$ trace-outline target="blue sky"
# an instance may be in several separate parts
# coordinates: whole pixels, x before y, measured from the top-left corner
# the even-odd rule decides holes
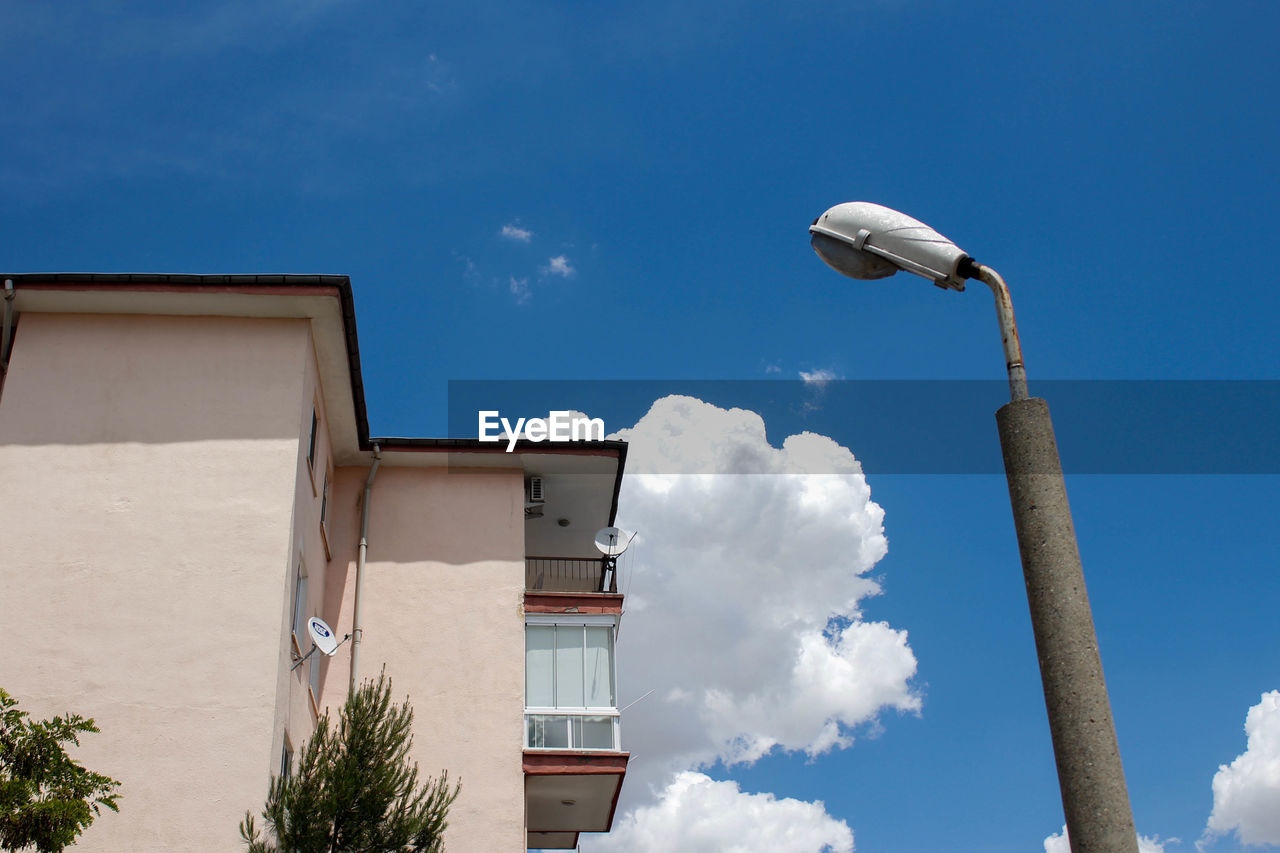
[[[826,269],[808,248],[807,224],[833,203],[874,200],[921,218],[1006,277],[1014,294],[1033,394],[1038,380],[1280,380],[1278,244],[1280,12],[1268,2],[1075,4],[887,0],[847,3],[480,4],[256,1],[200,4],[0,2],[0,266],[12,271],[343,272],[353,279],[371,427],[376,435],[445,435],[449,380],[655,380],[799,380],[802,372],[850,380],[1000,380],[1002,356],[989,295],[980,286],[958,295],[906,276],[855,284]],[[857,729],[855,744],[811,758],[777,749],[754,763],[703,767],[711,778],[805,802],[820,800],[865,851],[1035,850],[1063,825],[1006,494],[998,474],[937,475],[870,471],[871,498],[882,507],[889,552],[868,571],[883,587],[860,610],[910,636],[919,712],[886,711]],[[1186,476],[1195,467],[1173,454],[1163,475],[1077,474],[1068,480],[1138,827],[1173,851],[1193,850],[1214,807],[1213,774],[1245,751],[1245,714],[1279,684],[1276,473]],[[812,425],[859,455],[859,432],[896,429],[874,412]],[[792,412],[761,411],[773,445],[806,424]],[[1231,835],[1211,841],[1207,850],[1243,849]],[[1206,428],[1204,448],[1232,439]]]

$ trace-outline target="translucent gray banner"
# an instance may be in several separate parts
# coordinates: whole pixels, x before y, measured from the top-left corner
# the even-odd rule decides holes
[[[1003,472],[994,412],[1008,401],[1008,385],[1002,381],[889,381],[647,380],[643,381],[459,380],[449,382],[449,437],[477,439],[479,411],[497,412],[514,424],[518,418],[545,418],[553,410],[579,411],[604,421],[606,434],[634,426],[656,400],[672,395],[693,397],[721,408],[741,408],[757,412],[765,421],[769,443],[777,448],[787,436],[807,431],[827,436],[852,450],[867,474],[998,474]],[[1064,470],[1069,474],[1280,474],[1280,381],[1117,381],[1051,380],[1032,382],[1031,393],[1049,401]]]

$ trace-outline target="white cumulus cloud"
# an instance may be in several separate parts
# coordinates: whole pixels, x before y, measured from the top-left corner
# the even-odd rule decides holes
[[[1280,845],[1280,690],[1274,690],[1262,695],[1259,703],[1248,710],[1245,723],[1247,738],[1246,750],[1229,764],[1220,766],[1212,781],[1213,809],[1207,825],[1207,834],[1222,835],[1234,831],[1241,842],[1247,845]]]
[[[630,853],[754,853],[759,850],[774,853],[850,853],[854,850],[853,834],[847,824],[828,815],[821,802],[810,803],[792,799],[777,799],[771,794],[745,794],[734,781],[715,781],[698,772],[681,772],[674,777],[655,805],[642,807],[616,821],[611,835],[591,841],[591,850],[604,852],[623,851]]]
[[[623,746],[633,753],[619,814],[631,834],[684,808],[671,798],[702,790],[687,772],[721,762],[751,762],[774,749],[817,755],[852,744],[859,726],[872,724],[883,711],[915,712],[921,704],[910,683],[917,666],[905,633],[882,622],[863,621],[859,602],[881,590],[867,574],[887,551],[882,514],[852,453],[829,438],[810,433],[789,436],[779,448],[769,445],[761,416],[741,409],[725,410],[690,397],[671,396],[657,401],[635,427],[618,432],[630,444],[618,524],[640,533],[621,562],[620,584],[627,597],[618,646],[622,704],[650,694],[623,715]],[[763,845],[749,833],[713,849],[794,849]]]
[[[499,232],[501,237],[516,242],[529,243],[533,236],[533,231],[521,228],[513,224],[505,224]]]
[[[576,271],[565,254],[549,258],[547,265],[542,270],[544,274],[551,275],[557,275],[567,278],[573,275]]]
[[[1049,836],[1043,841],[1044,853],[1071,853],[1068,833],[1065,824],[1060,832]],[[1178,839],[1173,838],[1161,841],[1158,836],[1154,837],[1137,835],[1139,853],[1164,853],[1165,844],[1178,843]]]

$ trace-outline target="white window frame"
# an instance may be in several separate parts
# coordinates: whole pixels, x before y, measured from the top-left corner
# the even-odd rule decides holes
[[[621,751],[620,742],[620,713],[617,709],[607,712],[596,710],[589,711],[557,709],[549,714],[538,709],[526,709],[524,731],[524,749],[536,751],[540,750],[586,752],[614,752]],[[573,721],[586,717],[605,717],[611,722],[611,745],[606,747],[588,747],[575,742]],[[536,717],[563,717],[566,728],[564,740],[567,746],[533,746],[530,741],[530,723]]]
[[[569,750],[577,752],[615,752],[621,750],[620,731],[620,712],[616,705],[617,699],[616,644],[618,622],[617,616],[609,614],[553,614],[526,614],[526,628],[533,626],[606,627],[612,629],[612,641],[610,647],[610,670],[613,681],[611,689],[615,704],[610,706],[531,706],[526,704],[523,731],[523,746],[529,750]],[[612,723],[612,747],[585,747],[574,744],[574,717],[609,717]],[[530,717],[564,717],[566,727],[565,740],[567,747],[531,746],[530,737]]]
[[[612,614],[545,613],[527,613],[525,617],[526,625],[550,625],[583,626],[607,626],[613,628],[616,636],[618,624],[617,616]]]

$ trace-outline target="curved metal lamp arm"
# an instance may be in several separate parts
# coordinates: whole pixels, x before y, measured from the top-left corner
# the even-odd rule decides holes
[[[1014,402],[1029,398],[1025,368],[1009,290],[1003,279],[994,269],[982,264],[974,264],[976,271],[975,277],[987,284],[993,293],[1001,332],[1006,361],[1011,398]]]

